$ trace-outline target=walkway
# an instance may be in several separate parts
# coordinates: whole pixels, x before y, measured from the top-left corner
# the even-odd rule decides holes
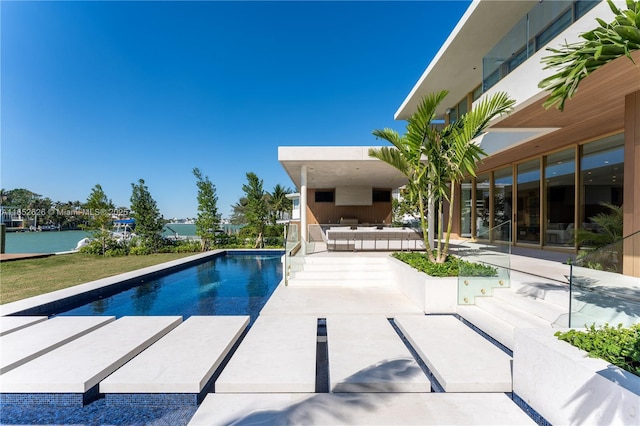
[[[39,342],[36,334],[45,329],[50,341],[60,332],[52,321],[40,317],[29,323],[6,317],[2,320],[0,348],[5,353],[3,341],[29,335],[34,347],[19,356],[36,358],[17,366],[0,377],[3,403],[20,403],[27,392],[36,395],[29,402],[81,404],[95,398],[95,392],[106,394],[106,405],[142,411],[150,404],[194,408],[182,412],[182,420],[173,423],[191,425],[277,423],[301,424],[530,424],[534,423],[510,398],[512,357],[459,319],[466,319],[508,349],[513,349],[513,330],[517,327],[556,327],[568,301],[566,278],[568,267],[557,262],[512,255],[513,268],[537,273],[511,272],[512,288],[495,290],[493,296],[480,299],[475,306],[458,307],[458,315],[428,316],[399,290],[387,265],[389,252],[320,252],[306,257],[288,286],[279,285],[246,336],[242,333],[247,319],[237,318],[220,330],[215,316],[200,319],[208,324],[198,327],[193,318],[181,324],[181,318],[158,318],[146,324],[143,317],[130,317],[100,324],[94,332],[88,326],[75,333],[59,333],[64,342]],[[82,372],[74,384],[65,385],[63,378],[73,376],[74,369]],[[123,335],[130,336],[129,347],[118,343]],[[174,378],[189,375],[189,384],[176,382]],[[214,349],[196,351],[194,347]]]
[[[54,253],[15,253],[17,254],[11,253],[2,253],[0,256],[0,262],[12,261],[26,259],[32,259],[48,257],[54,255]]]

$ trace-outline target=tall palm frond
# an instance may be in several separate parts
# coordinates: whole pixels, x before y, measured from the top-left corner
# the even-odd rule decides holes
[[[599,26],[580,35],[582,40],[576,43],[566,44],[558,49],[552,48],[546,48],[553,54],[542,58],[544,69],[554,69],[555,73],[539,82],[538,87],[549,90],[551,93],[543,105],[546,109],[556,105],[561,112],[564,108],[565,102],[573,97],[581,80],[604,65],[622,56],[626,56],[634,63],[631,52],[640,49],[640,1],[627,0],[627,10],[619,10],[611,0],[606,0],[616,18],[609,24],[601,19],[597,18]]]
[[[476,164],[486,153],[472,140],[484,131],[492,119],[511,110],[515,102],[509,98],[506,93],[500,92],[480,102],[470,111],[443,129],[433,124],[437,109],[448,93],[444,90],[424,97],[418,106],[415,113],[407,120],[406,132],[402,137],[392,129],[374,130],[374,135],[390,142],[394,146],[370,150],[368,155],[379,159],[394,167],[407,177],[418,204],[426,249],[430,260],[437,262],[444,262],[447,255],[452,223],[456,184],[467,174],[474,175]],[[437,216],[442,216],[445,199],[449,202],[449,221],[444,245],[438,239],[436,254],[432,253],[428,240],[424,204],[426,199],[435,201]],[[438,236],[442,230],[442,222],[439,222]]]

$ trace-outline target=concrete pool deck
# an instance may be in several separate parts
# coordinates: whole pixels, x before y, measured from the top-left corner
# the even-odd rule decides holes
[[[461,351],[459,346],[436,342],[420,349],[421,327],[404,330],[404,336],[389,327],[390,333],[376,334],[377,329],[389,324],[387,318],[405,318],[418,320],[425,317],[423,311],[393,286],[375,282],[369,287],[360,282],[354,288],[333,275],[330,282],[315,286],[279,285],[261,312],[260,317],[241,342],[216,380],[213,393],[208,394],[192,418],[190,413],[184,424],[227,424],[232,420],[244,425],[255,421],[324,424],[535,424],[505,393],[510,386],[504,383],[499,390],[489,383],[485,390],[470,391],[460,387],[457,392],[438,393],[420,386],[430,383],[428,373],[416,369],[415,361],[436,361],[430,367],[446,383],[451,382],[459,371],[446,360],[460,364],[455,355]],[[128,368],[135,368],[136,359],[145,355],[159,362],[173,352],[188,353],[197,358],[199,351],[189,351],[190,344],[170,342],[168,333],[131,361]],[[566,266],[543,260],[521,259],[516,261],[537,271],[555,271],[558,281],[544,281],[547,298],[557,297],[564,304],[560,275]],[[353,263],[356,270],[367,270],[361,262],[371,258],[374,265],[389,253],[343,253],[319,253],[311,256],[339,258],[340,262]],[[313,387],[318,380],[316,368],[320,343],[324,339],[329,349],[325,374],[330,386],[330,393],[313,393]],[[476,354],[481,351],[495,352],[495,346],[485,339],[469,341],[464,336],[472,330],[465,326],[460,337],[454,329],[448,335]],[[419,359],[410,359],[403,348],[404,341],[415,342]],[[515,274],[518,280],[517,289],[526,289],[533,281]],[[491,381],[471,370],[466,373],[468,380]],[[326,336],[319,337],[318,319],[326,319]],[[150,386],[144,392],[165,392],[159,385],[157,390]],[[305,382],[304,387],[293,388],[286,384]],[[234,340],[227,335],[220,344],[227,345]],[[0,391],[4,392],[4,375],[0,375]],[[112,377],[127,376],[121,368]],[[300,382],[295,376],[304,371],[305,378]],[[208,363],[215,364],[220,357],[213,357]],[[143,368],[133,374],[147,375]],[[118,342],[117,334],[112,336],[112,342]],[[102,380],[108,389],[109,378]],[[501,352],[508,361],[512,358]],[[189,364],[183,360],[175,364]],[[302,316],[309,321],[298,321]],[[25,332],[34,325],[20,330]]]

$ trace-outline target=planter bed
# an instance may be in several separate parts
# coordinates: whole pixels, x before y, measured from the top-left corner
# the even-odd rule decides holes
[[[640,377],[634,375],[601,359],[589,358],[586,352],[579,349],[566,342],[558,340],[553,334],[558,329],[516,329],[513,362],[513,384],[514,392],[552,424],[619,424],[623,425],[640,424]]]

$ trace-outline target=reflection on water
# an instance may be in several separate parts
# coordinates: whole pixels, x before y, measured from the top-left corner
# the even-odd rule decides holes
[[[189,268],[152,280],[141,283],[137,286],[114,295],[90,302],[85,305],[65,312],[59,315],[113,315],[117,317],[128,315],[145,315],[149,316],[168,315],[182,315],[185,319],[192,315],[249,315],[254,320],[282,278],[281,253],[268,256],[239,255],[227,254]]]

